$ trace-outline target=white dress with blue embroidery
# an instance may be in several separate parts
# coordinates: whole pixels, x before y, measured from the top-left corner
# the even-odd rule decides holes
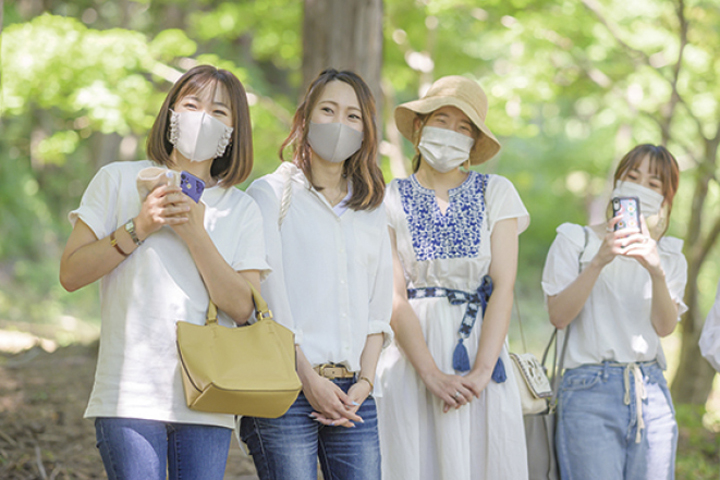
[[[524,430],[518,389],[506,347],[502,349],[501,357],[506,368],[507,380],[503,383],[490,382],[479,399],[475,399],[468,405],[443,413],[443,402],[429,391],[397,345],[393,343],[382,355],[379,371],[380,394],[378,408],[384,480],[391,480],[517,480],[528,478]],[[443,215],[432,191],[421,186],[414,175],[406,179],[393,181],[388,187],[385,202],[390,226],[396,233],[398,253],[404,268],[407,288],[442,287],[471,292],[476,291],[491,262],[490,240],[494,225],[500,220],[517,218],[519,233],[529,225],[529,215],[512,183],[504,177],[470,172],[468,178],[459,186],[449,191],[449,207]],[[446,297],[410,299],[411,305],[417,315],[430,352],[441,371],[453,375],[452,357],[459,338],[458,332],[467,304],[451,305]],[[471,366],[477,353],[482,320],[479,316],[466,342]]]

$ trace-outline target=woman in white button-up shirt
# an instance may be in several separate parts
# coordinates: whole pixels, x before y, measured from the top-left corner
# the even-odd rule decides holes
[[[376,161],[377,134],[373,96],[364,81],[353,72],[326,70],[311,84],[294,117],[292,129],[280,152],[287,146],[293,147],[293,161],[282,164],[277,171],[254,182],[247,191],[257,202],[263,214],[271,274],[261,288],[277,320],[296,333],[298,371],[304,389],[290,410],[279,419],[243,418],[239,432],[251,451],[260,479],[315,479],[318,456],[326,478],[380,479],[380,458],[375,403],[372,393],[377,361],[382,347],[389,342],[392,334],[389,324],[392,307],[392,260],[383,201],[384,183]]]

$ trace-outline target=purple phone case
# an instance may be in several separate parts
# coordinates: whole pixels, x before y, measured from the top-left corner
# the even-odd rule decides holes
[[[638,197],[616,197],[612,199],[613,218],[619,215],[623,215],[621,219],[615,226],[615,231],[629,228],[640,229],[640,203]]]
[[[197,203],[201,197],[203,192],[205,188],[205,184],[202,180],[186,171],[181,171],[181,188],[183,192],[191,198]]]

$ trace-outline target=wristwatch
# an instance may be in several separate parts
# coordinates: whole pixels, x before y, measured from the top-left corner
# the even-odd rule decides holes
[[[133,241],[138,247],[142,245],[144,243],[137,236],[135,229],[135,225],[134,220],[132,217],[125,225],[124,227],[128,234],[129,234]]]

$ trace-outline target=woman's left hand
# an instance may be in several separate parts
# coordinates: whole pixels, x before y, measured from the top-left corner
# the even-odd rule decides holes
[[[188,221],[182,224],[172,225],[173,229],[187,244],[189,240],[197,235],[199,231],[204,230],[204,224],[205,204],[201,201],[196,203],[188,196],[183,194],[181,200],[175,204],[178,206],[185,206],[189,207],[189,212],[187,213]]]
[[[635,233],[630,235],[624,239],[626,243],[622,251],[621,255],[635,259],[653,276],[664,274],[663,273],[656,241],[651,237],[647,228],[644,217],[641,214],[641,233]]]
[[[487,386],[491,378],[492,372],[490,371],[484,373],[477,370],[471,370],[468,374],[462,377],[464,386],[477,398],[479,398],[483,391]]]
[[[348,396],[354,403],[354,405],[344,407],[351,413],[356,414],[359,408],[371,393],[369,384],[364,381],[358,381],[349,388],[348,392]],[[354,427],[354,424],[348,419],[343,417],[337,420],[330,419],[318,412],[313,412],[311,415],[320,423],[330,426]]]

